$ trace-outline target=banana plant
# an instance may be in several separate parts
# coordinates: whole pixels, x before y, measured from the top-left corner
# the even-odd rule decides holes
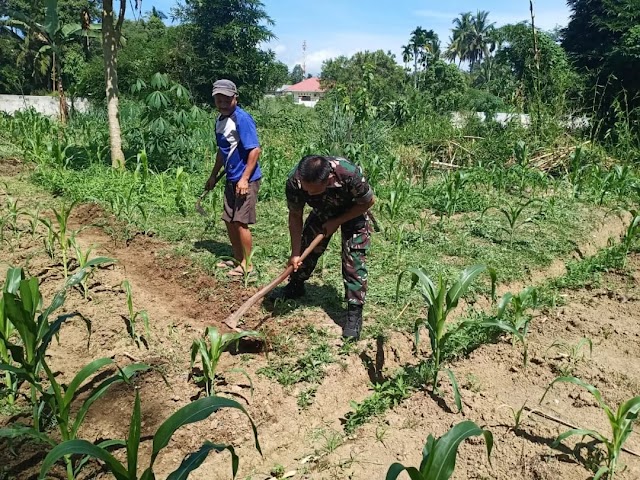
[[[41,362],[50,385],[46,388],[37,380],[32,384],[40,396],[39,409],[43,410],[46,406],[53,415],[62,441],[73,440],[77,438],[79,428],[81,427],[91,405],[105,395],[110,387],[118,383],[124,382],[128,383],[135,373],[150,369],[149,365],[143,364],[133,364],[117,370],[118,372],[101,382],[88,396],[73,416],[70,409],[81,393],[80,388],[88,380],[106,366],[115,364],[110,358],[102,358],[93,361],[80,370],[68,385],[60,384],[44,358]],[[39,428],[17,425],[0,429],[0,438],[5,437],[11,438],[29,436],[54,446],[58,443],[53,437],[43,432]],[[64,456],[67,469],[67,479],[73,480],[87,461],[75,462],[71,456]]]
[[[399,463],[392,464],[387,472],[386,480],[396,480],[402,473],[406,471],[411,480],[446,480],[450,478],[455,468],[458,447],[462,441],[473,436],[483,436],[485,440],[489,462],[493,446],[493,436],[491,432],[483,429],[471,421],[463,421],[437,439],[429,435],[423,450],[423,457],[419,468],[411,467],[406,467]]]
[[[420,318],[415,321],[414,330],[416,347],[419,342],[419,336],[422,326],[427,329],[430,341],[434,366],[433,383],[434,391],[438,390],[438,376],[441,369],[442,356],[448,339],[457,329],[462,328],[463,324],[447,328],[447,318],[451,311],[456,308],[461,298],[468,290],[478,276],[485,271],[490,275],[491,283],[492,299],[495,295],[496,271],[483,265],[474,265],[467,268],[461,272],[456,282],[449,286],[441,274],[436,283],[430,278],[424,268],[410,268],[399,275],[396,288],[396,298],[398,298],[401,282],[405,273],[411,274],[411,290],[419,285],[420,293],[425,301],[428,309],[426,318]],[[452,372],[448,371],[455,390],[456,386]],[[457,401],[459,410],[462,405]]]
[[[596,472],[593,478],[597,480],[606,475],[607,480],[613,480],[617,470],[619,457],[624,444],[631,433],[640,412],[640,396],[635,397],[621,404],[615,411],[605,404],[600,391],[595,387],[573,376],[556,377],[546,389],[540,403],[542,402],[549,391],[556,383],[571,383],[587,390],[595,399],[606,415],[611,429],[611,437],[607,438],[603,433],[590,429],[572,429],[560,434],[551,446],[556,447],[566,438],[576,435],[583,437],[587,436],[604,445],[606,449],[606,464],[601,466]]]
[[[153,436],[152,452],[149,465],[139,477],[138,470],[138,451],[141,440],[141,409],[139,393],[137,391],[131,419],[128,438],[124,442],[115,440],[126,447],[126,465],[121,463],[107,451],[104,446],[93,444],[85,440],[67,440],[53,448],[45,458],[40,471],[39,479],[44,480],[47,473],[60,458],[72,455],[84,455],[95,458],[103,462],[107,470],[118,480],[152,480],[156,478],[153,468],[158,455],[168,444],[174,433],[182,426],[204,420],[220,408],[237,408],[249,418],[253,432],[256,450],[261,453],[256,427],[253,421],[242,405],[231,399],[213,396],[197,400],[180,409],[163,422]],[[189,474],[201,465],[211,451],[221,452],[228,449],[232,458],[232,476],[236,477],[239,464],[239,459],[232,446],[205,441],[199,450],[185,457],[179,467],[168,476],[166,480],[182,480],[188,478]]]
[[[252,337],[257,338],[263,338],[263,334],[256,331],[244,331],[236,333],[230,333],[220,334],[216,328],[211,326],[206,328],[204,338],[200,338],[193,341],[191,349],[191,361],[190,368],[193,369],[199,355],[202,366],[202,376],[193,376],[196,382],[204,382],[206,395],[209,396],[214,394],[215,380],[218,364],[222,354],[232,343],[237,342],[242,338]]]
[[[525,315],[525,311],[529,308],[535,308],[537,305],[537,290],[531,286],[522,290],[519,294],[515,295],[509,292],[505,293],[498,302],[496,318],[479,322],[471,321],[463,323],[466,325],[475,325],[488,328],[495,328],[511,335],[514,346],[516,341],[520,342],[523,348],[523,365],[525,369],[528,364],[528,347],[527,336],[531,320],[531,316]],[[506,314],[511,306],[509,315]]]

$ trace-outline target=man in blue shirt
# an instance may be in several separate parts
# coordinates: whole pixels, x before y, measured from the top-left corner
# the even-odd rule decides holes
[[[229,271],[229,276],[242,276],[245,271],[250,272],[254,266],[247,264],[252,248],[252,237],[248,225],[256,223],[256,203],[262,174],[258,162],[261,151],[255,123],[251,115],[237,105],[237,87],[231,80],[221,79],[214,83],[212,95],[219,113],[215,126],[216,140],[218,148],[214,167],[204,189],[210,190],[215,187],[220,170],[224,168],[226,179],[224,198],[224,209],[222,217],[226,225],[234,256],[239,265]],[[217,265],[223,267],[233,267],[233,263],[222,262]]]

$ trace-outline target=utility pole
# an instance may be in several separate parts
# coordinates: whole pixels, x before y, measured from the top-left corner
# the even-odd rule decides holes
[[[303,71],[303,78],[306,78],[306,51],[307,47],[306,40],[303,40],[302,48],[303,52],[303,63],[302,67]]]

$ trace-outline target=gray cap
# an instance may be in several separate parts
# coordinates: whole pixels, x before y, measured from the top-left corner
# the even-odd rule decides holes
[[[237,89],[235,84],[231,81],[227,79],[223,79],[215,81],[213,87],[212,95],[220,94],[231,97],[237,95]]]

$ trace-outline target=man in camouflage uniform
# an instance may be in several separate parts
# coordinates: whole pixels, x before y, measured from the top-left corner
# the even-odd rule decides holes
[[[359,168],[345,159],[312,155],[303,158],[287,180],[286,191],[289,213],[289,227],[292,251],[289,263],[294,269],[287,286],[274,294],[271,298],[297,299],[305,294],[304,282],[309,279],[320,257],[326,249],[332,235],[340,228],[342,236],[342,272],[345,289],[345,298],[348,304],[347,319],[343,329],[343,338],[358,340],[362,325],[362,312],[367,289],[366,253],[370,245],[370,228],[367,212],[375,202],[371,188]],[[313,252],[301,263],[300,255],[319,233],[325,233],[325,238]],[[303,225],[303,210],[306,203],[313,208]]]

